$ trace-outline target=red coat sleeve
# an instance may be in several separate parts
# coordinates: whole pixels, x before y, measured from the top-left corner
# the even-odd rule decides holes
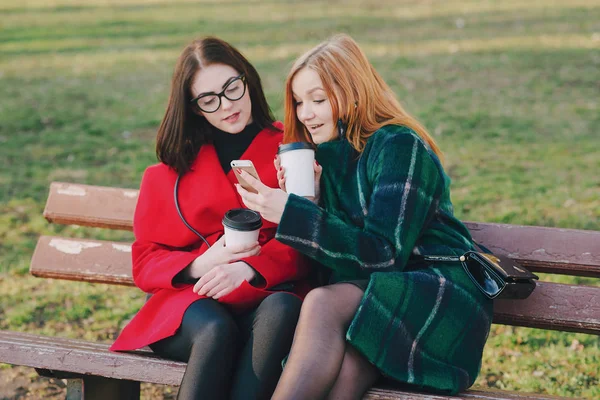
[[[260,255],[249,257],[242,260],[248,264],[260,274],[264,278],[265,282],[264,288],[270,288],[284,282],[299,280],[306,277],[309,272],[309,265],[302,255],[290,247],[283,244],[272,237],[262,245]]]
[[[133,274],[135,285],[145,292],[149,293],[153,293],[160,289],[179,289],[182,285],[173,286],[173,278],[199,256],[199,253],[171,249],[166,246],[153,243],[136,240],[132,246]]]

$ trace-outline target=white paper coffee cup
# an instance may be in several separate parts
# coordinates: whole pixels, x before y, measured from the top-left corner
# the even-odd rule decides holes
[[[251,244],[257,241],[259,237],[260,229],[262,226],[262,220],[260,214],[252,210],[241,208],[230,210],[226,213],[222,221],[224,227],[225,239],[225,247],[237,247]]]
[[[299,196],[310,197],[315,197],[314,176],[314,168],[313,166],[315,158],[314,147],[312,144],[304,142],[293,142],[295,143],[284,144],[279,146],[278,154],[280,158],[281,165],[284,169],[285,183],[287,193],[292,193]]]

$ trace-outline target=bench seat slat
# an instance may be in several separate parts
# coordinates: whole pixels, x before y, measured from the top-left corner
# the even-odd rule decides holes
[[[88,374],[110,378],[122,379],[172,385],[179,385],[186,367],[186,363],[162,359],[146,352],[126,353],[109,352],[109,344],[93,343],[72,339],[64,339],[6,331],[0,331],[0,359],[4,362],[17,365],[82,374]]]
[[[544,282],[538,282],[536,288],[526,300],[508,300],[496,299],[494,305],[494,323],[573,332],[600,335],[600,287],[579,285],[573,285]]]
[[[171,385],[175,386],[180,384],[186,367],[185,363],[163,359],[148,351],[121,353],[109,352],[108,344],[88,342],[81,340],[50,337],[11,331],[0,331],[0,358],[3,362],[36,368],[81,374],[89,374],[108,378],[121,379]],[[514,392],[470,390],[458,396],[446,396],[412,392],[399,389],[372,388],[363,399],[374,400],[411,399],[437,399],[441,400],[452,399],[555,399],[551,396],[519,394]]]
[[[80,239],[70,239],[48,236],[41,236],[34,252],[30,266],[30,274],[39,277],[124,285],[133,286],[131,260],[131,244],[118,242]]]
[[[496,300],[494,322],[502,324],[588,333],[600,334],[600,287],[567,285],[544,282],[539,282],[538,287],[527,300]],[[31,264],[31,272],[34,276],[50,278],[129,285],[133,285],[131,274],[131,254],[127,252],[128,244],[103,241],[65,239],[47,236],[42,236],[35,251]]]
[[[561,397],[532,393],[522,393],[510,391],[496,390],[469,390],[460,394],[459,396],[453,396],[421,392],[415,392],[408,390],[393,388],[372,388],[364,395],[363,400],[441,400],[464,399],[495,400],[503,399],[508,400],[551,400],[566,399]]]

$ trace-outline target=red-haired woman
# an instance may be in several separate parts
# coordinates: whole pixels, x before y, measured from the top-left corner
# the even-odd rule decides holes
[[[409,263],[413,255],[460,255],[474,247],[469,231],[453,214],[449,188],[450,181],[440,162],[440,150],[425,129],[404,110],[389,87],[375,70],[357,44],[348,36],[338,35],[311,50],[297,60],[288,77],[285,96],[286,141],[309,141],[317,145],[316,158],[321,167],[314,167],[320,181],[321,196],[316,202],[276,189],[271,189],[244,175],[258,190],[257,195],[237,187],[246,205],[278,225],[276,238],[316,260],[331,271],[330,285],[312,290],[304,301],[291,352],[273,399],[359,399],[381,375],[419,387],[454,393],[473,385],[479,371],[482,353],[491,322],[492,301],[480,291],[457,263]],[[280,172],[282,188],[286,182]]]
[[[269,399],[281,374],[281,361],[289,351],[301,304],[300,296],[308,290],[304,278],[308,271],[298,252],[274,239],[276,225],[264,220],[257,243],[245,246],[224,246],[223,216],[228,210],[243,207],[234,186],[236,179],[230,165],[231,160],[244,159],[252,161],[262,181],[267,185],[278,187],[277,175],[272,162],[282,138],[282,125],[275,122],[265,98],[258,73],[240,52],[224,41],[210,37],[194,41],[184,49],[175,67],[167,110],[158,131],[156,148],[159,164],[149,167],[144,174],[134,218],[135,241],[132,247],[133,275],[136,285],[152,296],[123,331],[110,349],[117,351],[132,350],[149,345],[153,351],[162,356],[188,362],[178,395],[179,399]],[[279,285],[291,282],[295,293],[269,290]]]

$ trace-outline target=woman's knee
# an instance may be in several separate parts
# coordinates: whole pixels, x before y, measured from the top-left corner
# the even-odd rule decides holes
[[[194,344],[203,343],[208,346],[222,347],[223,346],[230,346],[236,342],[239,335],[239,328],[227,310],[221,304],[210,304],[207,302],[202,303],[198,305],[194,304],[194,308],[190,314],[186,313],[182,326],[189,334]]]
[[[318,313],[325,313],[346,314],[353,315],[357,308],[363,295],[362,290],[352,284],[340,283],[313,289],[307,295],[303,303],[302,312]]]
[[[360,289],[353,285],[347,284],[341,287],[336,284],[324,287],[317,288],[308,293],[303,303],[299,320],[299,325],[305,327],[310,326],[323,328],[327,327],[337,330],[346,330],[355,314],[361,299],[363,293]]]
[[[263,309],[270,314],[274,314],[280,317],[283,315],[288,313],[298,315],[302,305],[302,300],[293,294],[284,292],[279,292],[271,295],[264,299],[260,306]]]
[[[325,308],[329,308],[334,300],[333,293],[329,287],[319,287],[310,291],[306,296],[303,303],[303,310],[321,310]]]

